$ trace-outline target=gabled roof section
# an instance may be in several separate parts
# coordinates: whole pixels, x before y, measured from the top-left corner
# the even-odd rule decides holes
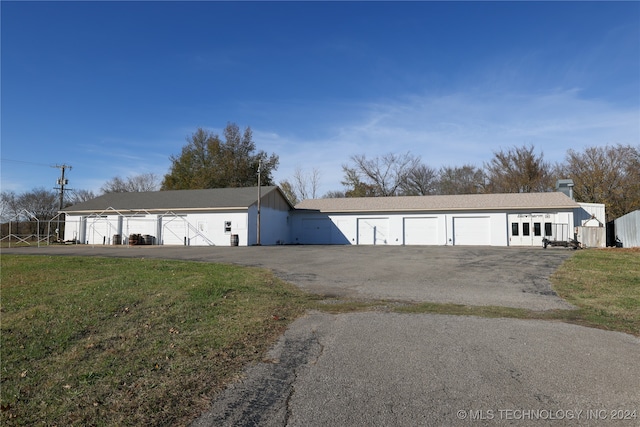
[[[426,211],[461,211],[484,210],[502,210],[525,209],[529,210],[542,209],[571,209],[580,207],[576,202],[561,192],[550,192],[546,193],[514,193],[492,194],[450,195],[422,196],[374,197],[315,199],[305,200],[296,205],[296,209],[338,213],[359,212]]]
[[[176,190],[147,192],[109,193],[79,204],[65,208],[63,211],[69,213],[87,213],[101,212],[109,208],[119,211],[182,211],[189,210],[193,211],[200,210],[207,211],[241,209],[247,209],[258,201],[258,187],[243,187],[241,188],[227,188],[188,190]],[[277,186],[262,186],[261,191],[262,198],[275,191],[279,192],[282,197],[287,200]],[[287,202],[292,209],[291,204]]]

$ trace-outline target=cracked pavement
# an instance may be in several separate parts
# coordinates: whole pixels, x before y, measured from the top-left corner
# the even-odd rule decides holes
[[[471,422],[481,425],[539,425],[549,423],[555,426],[637,425],[640,408],[640,391],[638,387],[640,343],[634,336],[554,322],[423,314],[407,314],[368,312],[333,315],[314,312],[294,322],[270,353],[269,360],[249,368],[244,379],[236,383],[220,394],[209,411],[194,423],[193,427],[234,426],[448,426],[467,425]],[[611,412],[619,410],[636,411],[636,417],[625,421],[611,419]]]
[[[307,365],[318,359],[322,352],[322,348],[314,332],[304,329],[288,330],[271,351],[263,362],[247,368],[243,381],[231,385],[215,400],[211,409],[194,423],[191,427],[220,426],[287,426],[291,414],[290,403],[297,377],[303,365]]]
[[[263,362],[247,367],[242,378],[217,395],[210,409],[192,424],[197,427],[230,426],[442,426],[473,425],[561,426],[640,425],[640,340],[634,336],[552,321],[482,318],[466,316],[372,312],[333,315],[313,312],[293,322]],[[232,263],[270,268],[280,277],[314,293],[362,298],[384,298],[400,301],[427,301],[477,305],[496,305],[544,310],[573,307],[554,294],[547,277],[573,252],[560,249],[471,248],[457,247],[314,247],[306,246],[238,248],[128,247],[63,247],[3,249],[3,253],[63,255],[143,257]]]

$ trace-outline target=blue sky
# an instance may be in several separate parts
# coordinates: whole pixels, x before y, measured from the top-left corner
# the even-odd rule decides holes
[[[60,171],[50,166],[65,163],[74,167],[67,173],[71,188],[97,191],[108,179],[152,172],[161,176],[169,171],[170,155],[178,155],[190,134],[200,126],[221,134],[228,121],[252,128],[257,148],[281,157],[275,181],[291,178],[296,167],[308,172],[315,167],[321,172],[320,193],[341,189],[342,167],[355,154],[379,155],[409,151],[431,167],[458,166],[469,163],[481,166],[499,149],[532,144],[549,162],[563,161],[567,150],[611,144],[640,144],[640,2],[19,2],[1,1],[1,189],[25,192],[38,187],[53,188]]]

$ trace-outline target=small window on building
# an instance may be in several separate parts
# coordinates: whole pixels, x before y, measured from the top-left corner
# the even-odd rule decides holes
[[[548,222],[545,222],[545,236],[550,237],[548,236],[552,236],[552,223]]]
[[[225,233],[230,233],[231,231],[231,221],[225,221]]]
[[[542,223],[536,222],[534,224],[534,236],[540,236],[542,235],[541,224]]]
[[[511,224],[512,232],[512,236],[519,236],[519,224],[515,222]]]
[[[530,224],[528,223],[523,223],[523,236],[530,236]]]

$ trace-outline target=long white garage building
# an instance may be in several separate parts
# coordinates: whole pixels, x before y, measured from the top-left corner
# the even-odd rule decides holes
[[[542,246],[542,239],[565,241],[574,235],[574,213],[583,210],[581,206],[561,192],[549,193],[528,193],[387,197],[319,199],[306,200],[298,204],[292,222],[292,242],[306,244],[409,245],[478,245],[501,246]]]
[[[287,243],[290,235],[289,220],[293,207],[277,186],[264,187],[232,188],[143,192],[110,193],[64,209],[65,217],[65,240],[95,245],[133,244],[134,235],[138,244],[140,235],[144,244],[165,245],[208,246],[253,245],[257,243],[258,217],[261,224],[261,244],[272,245]],[[258,204],[258,194],[262,203]]]
[[[579,204],[561,192],[551,193],[529,193],[361,198],[341,198],[306,200],[293,207],[278,187],[254,187],[199,190],[188,190],[135,193],[111,193],[65,209],[65,239],[90,244],[131,244],[134,237],[147,244],[170,245],[226,246],[233,245],[246,246],[258,243],[258,222],[260,222],[260,243],[264,245],[291,244],[417,245],[542,246],[543,238],[555,241],[568,241],[587,219],[597,218],[596,223],[604,223],[604,204]]]

